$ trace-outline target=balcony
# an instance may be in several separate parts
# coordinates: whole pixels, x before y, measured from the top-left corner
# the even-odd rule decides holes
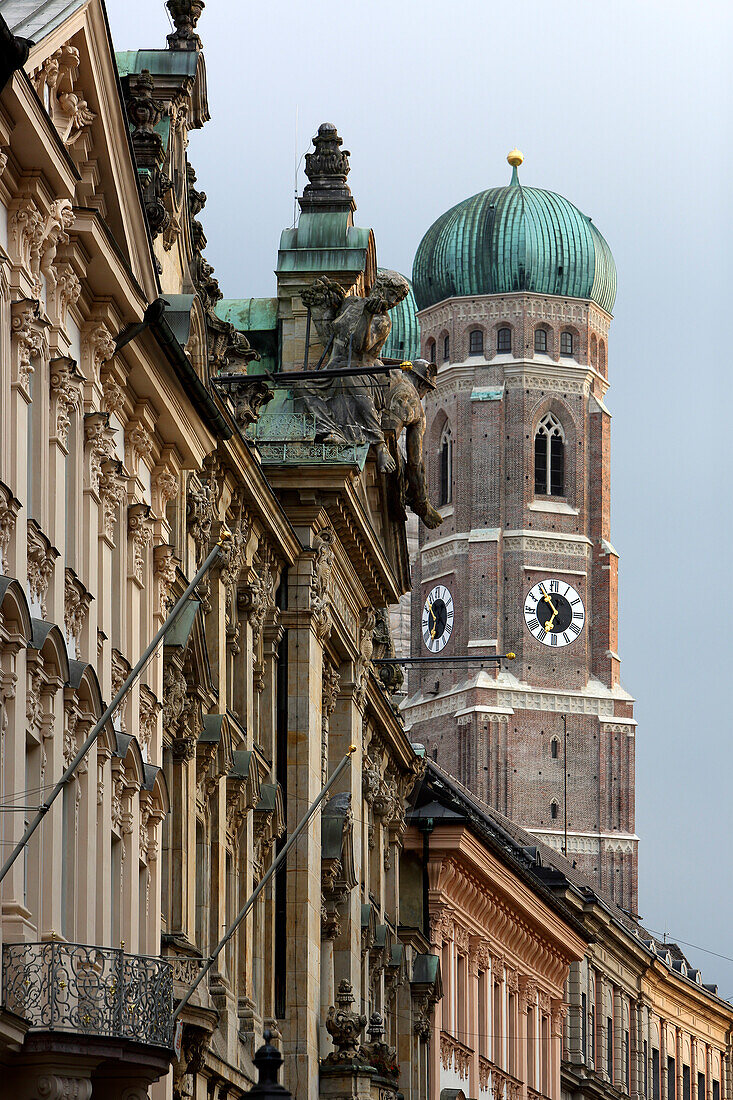
[[[5,944],[3,948],[3,1006],[26,1020],[30,1031],[61,1032],[87,1036],[129,1040],[156,1047],[171,1048],[173,1044],[172,970],[169,963],[159,958],[126,954],[121,950],[53,941],[49,942]]]

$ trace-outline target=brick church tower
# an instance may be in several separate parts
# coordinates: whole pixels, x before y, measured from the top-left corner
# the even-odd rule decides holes
[[[443,214],[426,233],[416,253],[413,275],[424,357],[439,364],[437,391],[427,399],[426,447],[433,498],[438,499],[444,522],[436,531],[422,529],[413,574],[411,654],[453,656],[515,652],[515,661],[498,666],[429,664],[411,672],[404,714],[412,737],[477,795],[557,849],[566,854],[624,909],[637,911],[637,843],[634,826],[634,702],[620,684],[617,645],[617,554],[610,540],[610,415],[604,402],[608,384],[608,334],[615,294],[615,267],[608,245],[590,220],[563,197],[519,184],[520,153],[508,157],[513,169],[510,185],[483,191]]]

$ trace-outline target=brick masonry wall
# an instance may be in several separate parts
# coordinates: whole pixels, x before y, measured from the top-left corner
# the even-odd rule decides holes
[[[612,718],[633,718],[633,704],[618,687],[617,620],[618,559],[610,541],[610,416],[603,405],[608,317],[588,303],[527,294],[447,301],[421,313],[423,341],[436,340],[439,360],[444,333],[449,333],[453,359],[440,366],[437,391],[427,399],[426,457],[430,483],[439,486],[440,441],[449,423],[453,445],[452,498],[441,527],[431,533],[420,527],[420,548],[413,571],[412,653],[425,654],[419,627],[425,597],[436,582],[450,588],[456,609],[454,630],[443,656],[514,651],[517,659],[504,667],[428,666],[410,674],[409,693],[422,706],[405,710],[412,738],[479,795],[523,826],[540,830],[563,830],[563,759],[551,757],[552,737],[562,738],[561,712],[568,711],[568,830],[578,834],[572,858],[628,909],[636,905],[637,846],[634,838],[634,726]],[[576,588],[586,605],[586,628],[569,647],[554,649],[544,646],[527,631],[523,611],[526,593],[538,580],[553,577]],[[534,438],[537,422],[549,410],[561,421],[565,435],[565,495],[560,498],[534,497]],[[496,330],[505,323],[512,327],[513,355],[496,355]],[[541,323],[547,331],[551,355],[534,356],[534,327]],[[574,335],[576,357],[559,359],[560,331],[570,328]],[[484,355],[468,357],[468,333],[477,326],[484,332]]]

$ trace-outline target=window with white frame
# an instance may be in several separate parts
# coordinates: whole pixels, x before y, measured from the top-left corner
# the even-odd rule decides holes
[[[564,461],[565,435],[561,423],[551,412],[547,412],[540,421],[536,430],[534,444],[535,472],[535,495],[545,495],[560,496],[564,495],[564,482],[565,478]]]

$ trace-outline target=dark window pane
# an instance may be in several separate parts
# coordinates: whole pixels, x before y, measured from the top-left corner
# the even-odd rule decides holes
[[[659,1049],[653,1047],[652,1052],[652,1100],[660,1100],[660,1054]]]
[[[469,353],[473,355],[483,354],[483,333],[479,330],[472,330],[469,336]]]
[[[440,458],[440,504],[444,505],[450,502],[450,478],[449,474],[450,456],[450,443],[448,439],[444,439],[441,447]]]
[[[612,1084],[614,1080],[613,1055],[613,1019],[607,1016],[607,1048],[606,1052],[607,1060],[607,1071]]]
[[[584,1062],[586,1058],[587,1042],[587,998],[584,992],[581,996],[582,1002],[581,1029],[581,1046]],[[553,746],[556,744],[553,741]]]
[[[691,1073],[689,1065],[683,1065],[683,1100],[691,1100]]]
[[[667,1100],[676,1100],[676,1074],[675,1059],[668,1056],[667,1063],[668,1091],[667,1096]]]
[[[498,352],[511,352],[511,330],[508,328],[502,328],[498,330],[497,339],[497,348]]]
[[[435,341],[431,340],[428,345],[428,354],[429,362],[433,364],[436,362],[436,346]]]
[[[547,437],[542,433],[538,432],[535,438],[535,495],[547,495]]]
[[[706,1100],[706,1078],[704,1073],[698,1072],[697,1079],[697,1100]]]
[[[448,361],[450,356],[450,341],[449,336],[446,335],[444,338],[443,353],[443,357],[444,361]]]
[[[564,446],[562,440],[558,436],[553,435],[550,440],[550,491],[551,495],[563,496],[564,492]]]
[[[534,348],[536,352],[546,352],[547,348],[547,332],[543,329],[536,329],[534,336]]]
[[[561,335],[561,355],[569,356],[573,354],[573,335],[569,332],[563,332]]]

